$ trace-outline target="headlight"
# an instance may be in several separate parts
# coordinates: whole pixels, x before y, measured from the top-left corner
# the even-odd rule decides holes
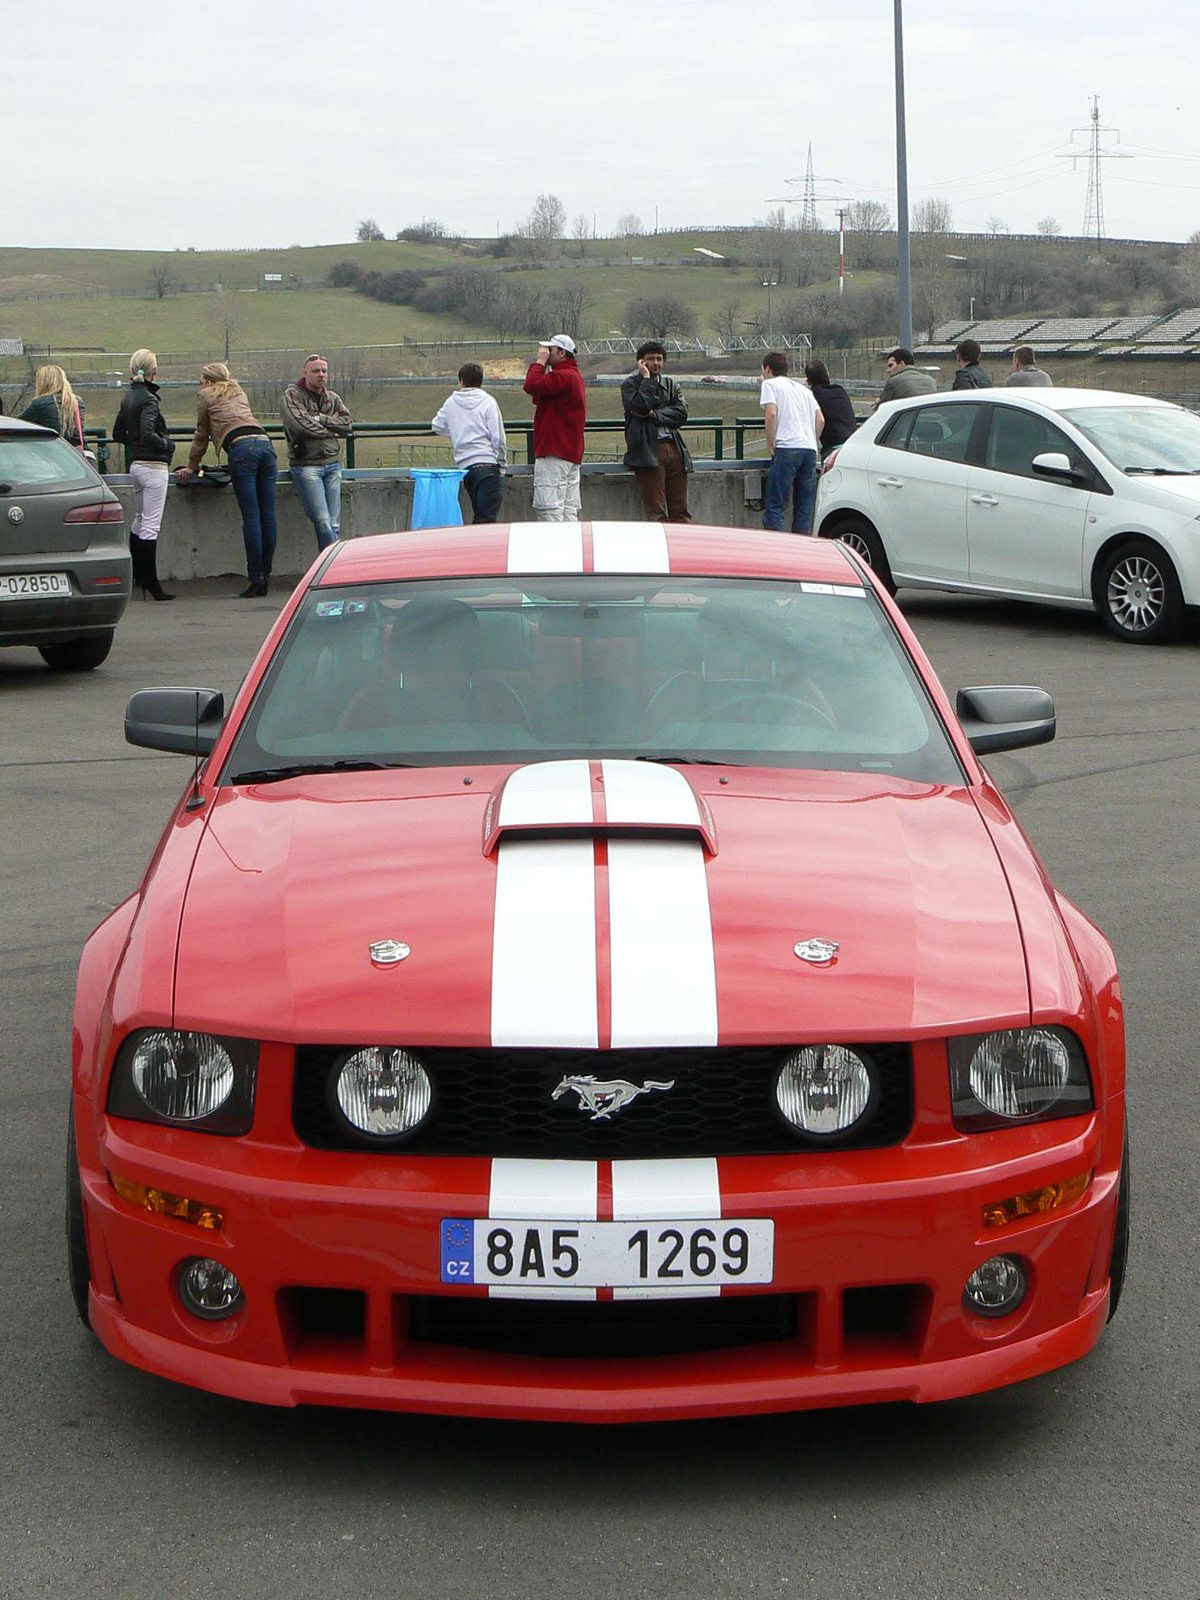
[[[801,1048],[787,1057],[777,1077],[775,1090],[778,1106],[786,1120],[805,1134],[827,1138],[845,1133],[863,1119],[873,1107],[877,1096],[875,1079],[867,1060],[845,1045],[819,1045]]]
[[[247,1132],[252,1120],[258,1045],[250,1041],[172,1029],[147,1029],[131,1035],[121,1047],[114,1068],[108,1096],[108,1111],[114,1115],[224,1134]]]
[[[412,1132],[427,1115],[432,1102],[432,1083],[420,1060],[406,1049],[390,1047],[368,1047],[351,1053],[334,1070],[330,1079],[330,1105],[334,1115],[354,1132],[379,1141],[397,1140]]]
[[[959,1129],[971,1131],[1076,1114],[1089,1110],[1093,1103],[1086,1059],[1077,1037],[1064,1028],[1043,1026],[1005,1030],[950,1040],[949,1049],[953,1119]]]

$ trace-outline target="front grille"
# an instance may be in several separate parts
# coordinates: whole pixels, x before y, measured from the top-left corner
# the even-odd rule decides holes
[[[678,1300],[579,1302],[429,1296],[409,1298],[409,1338],[415,1341],[509,1354],[578,1359],[627,1359],[702,1352],[794,1338],[797,1332],[797,1296],[764,1294]]]
[[[670,1157],[789,1153],[806,1148],[830,1148],[829,1143],[802,1137],[782,1118],[775,1103],[774,1081],[786,1050],[779,1048],[638,1049],[614,1051],[499,1049],[429,1049],[418,1052],[435,1085],[431,1111],[413,1136],[395,1149],[400,1153],[542,1158]],[[293,1107],[296,1132],[306,1145],[326,1149],[355,1149],[371,1143],[351,1136],[328,1110],[327,1087],[334,1066],[351,1046],[300,1046],[296,1050]],[[838,1148],[878,1147],[899,1143],[911,1126],[913,1111],[911,1053],[907,1044],[854,1045],[875,1063],[880,1083],[879,1103],[868,1121],[839,1143]],[[554,1100],[551,1093],[564,1077],[578,1074],[633,1082],[674,1080],[672,1090],[643,1093],[609,1118],[593,1122],[573,1090]]]

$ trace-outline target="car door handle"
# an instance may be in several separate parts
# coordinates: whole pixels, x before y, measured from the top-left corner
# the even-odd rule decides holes
[[[881,477],[876,481],[880,486],[900,488],[904,486],[903,480],[896,477]]]
[[[990,506],[998,505],[1000,501],[998,497],[990,494],[974,494],[969,497],[973,503]]]

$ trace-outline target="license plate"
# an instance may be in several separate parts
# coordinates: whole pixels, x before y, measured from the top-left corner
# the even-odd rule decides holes
[[[761,1284],[773,1281],[773,1221],[769,1219],[591,1222],[446,1218],[441,1220],[441,1279],[443,1283],[501,1285],[513,1287],[635,1288],[663,1292],[700,1285]]]
[[[72,592],[70,577],[64,573],[32,573],[0,576],[0,599],[35,598],[50,596],[69,596]]]

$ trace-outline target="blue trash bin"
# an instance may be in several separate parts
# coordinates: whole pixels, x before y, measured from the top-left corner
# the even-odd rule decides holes
[[[461,526],[463,521],[459,501],[459,486],[465,476],[465,471],[460,469],[430,469],[410,468],[410,475],[414,481],[413,505],[409,529],[449,526]]]

